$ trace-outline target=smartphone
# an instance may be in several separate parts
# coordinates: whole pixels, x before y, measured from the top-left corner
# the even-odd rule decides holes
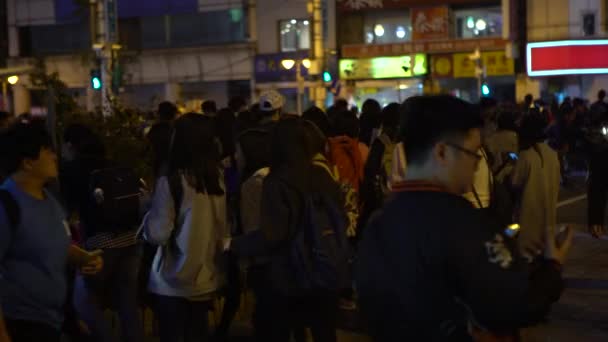
[[[513,152],[510,152],[508,155],[510,159],[514,161],[518,160],[518,154]]]
[[[520,228],[520,225],[516,223],[515,223],[507,226],[504,231],[505,235],[512,238],[516,237],[519,232]]]

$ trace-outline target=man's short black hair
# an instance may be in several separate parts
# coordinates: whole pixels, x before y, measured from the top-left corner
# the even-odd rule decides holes
[[[322,133],[326,136],[330,133],[330,127],[329,120],[325,112],[316,106],[312,106],[312,107],[303,112],[302,119],[310,121],[313,123],[320,129]]]
[[[402,105],[400,127],[400,136],[403,140],[408,164],[418,164],[426,162],[430,151],[436,143],[447,138],[463,139],[470,129],[481,128],[483,124],[478,107],[455,97],[447,95],[436,95],[434,96],[417,96],[407,99]]]
[[[28,159],[38,159],[43,148],[53,149],[52,139],[46,128],[45,121],[38,119],[27,121],[19,121],[0,133],[0,166],[3,174],[8,175],[12,174],[18,170],[23,160]]]
[[[602,89],[598,91],[598,98],[599,100],[603,100],[606,96],[606,91],[603,89]]]
[[[212,113],[217,113],[217,106],[214,100],[207,100],[203,102],[201,106],[202,112],[207,114]]]
[[[178,111],[178,109],[176,105],[171,102],[167,101],[163,102],[161,102],[158,106],[158,110],[159,120],[162,121],[171,121],[175,119],[177,115]]]
[[[356,116],[353,112],[346,110],[341,110],[335,117],[332,124],[332,132],[333,136],[347,136],[354,139],[358,137],[359,131],[359,122]]]

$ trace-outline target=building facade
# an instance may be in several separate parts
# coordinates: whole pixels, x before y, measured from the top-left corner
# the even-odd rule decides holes
[[[257,33],[258,37],[257,52],[254,63],[255,87],[258,93],[267,89],[275,89],[286,97],[286,112],[298,112],[297,104],[299,95],[303,111],[316,103],[326,106],[332,103],[332,98],[326,96],[329,92],[325,91],[324,85],[330,85],[331,81],[337,76],[337,61],[335,31],[335,0],[328,0],[316,1],[320,8],[320,27],[319,37],[322,57],[315,60],[317,64],[309,69],[309,64],[300,62],[305,60],[314,61],[315,57],[313,51],[315,43],[314,7],[315,1],[311,0],[266,0],[257,2]],[[298,77],[297,64],[288,69],[282,64],[286,60],[292,60],[300,63],[300,72]],[[321,90],[322,94],[314,93],[315,88]],[[326,82],[321,78],[324,73]]]
[[[519,40],[517,22],[519,1],[510,0],[496,1],[464,0],[394,0],[360,1],[338,0],[336,13],[337,23],[337,42],[341,46],[339,66],[340,79],[346,84],[346,96],[359,105],[368,98],[374,98],[384,105],[393,102],[401,102],[410,96],[425,93],[449,92],[464,99],[476,102],[480,95],[509,99],[515,96],[515,75],[520,63],[514,51]]]
[[[163,100],[169,100],[187,104],[193,100],[215,99],[221,107],[234,95],[250,95],[253,70],[252,60],[255,53],[255,43],[251,38],[249,6],[256,1],[245,2],[237,0],[170,0],[125,1],[117,0],[116,5],[119,50],[112,68],[112,81],[115,92],[126,106],[135,106],[145,110],[154,108],[157,103]],[[31,65],[35,59],[42,58],[48,73],[57,72],[81,103],[90,109],[99,104],[100,93],[91,88],[91,70],[95,69],[97,60],[92,49],[91,27],[89,17],[90,10],[87,6],[81,7],[71,0],[3,0],[7,4],[8,66]],[[15,111],[29,111],[31,107],[44,106],[40,93],[31,87],[25,78],[13,90],[15,94]]]
[[[527,5],[527,40],[529,44],[526,53],[528,73],[518,81],[518,97],[523,97],[525,93],[531,93],[537,97],[562,99],[567,96],[574,97],[581,97],[594,100],[598,89],[608,89],[608,41],[606,41],[608,0],[528,0]]]

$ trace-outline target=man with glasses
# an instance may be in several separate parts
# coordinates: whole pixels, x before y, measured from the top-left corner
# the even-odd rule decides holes
[[[556,246],[553,229],[547,229],[544,251],[533,270],[528,270],[528,264],[517,251],[515,240],[505,234],[505,227],[493,222],[461,196],[471,188],[475,172],[482,158],[480,129],[482,122],[477,108],[452,96],[419,96],[408,99],[402,106],[401,133],[408,165],[405,181],[394,186],[395,194],[369,223],[360,245],[356,275],[361,308],[369,322],[370,332],[375,341],[464,341],[488,337],[517,337],[519,328],[541,321],[562,293],[561,267],[573,237],[570,231],[563,244]]]

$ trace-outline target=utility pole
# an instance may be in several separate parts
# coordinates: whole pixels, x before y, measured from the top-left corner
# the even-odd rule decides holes
[[[312,16],[313,39],[312,50],[312,64],[308,74],[315,77],[315,85],[312,90],[315,105],[320,108],[324,108],[324,104],[326,96],[326,91],[320,78],[325,62],[325,49],[323,28],[323,24],[322,20],[323,16],[323,0],[310,0],[308,4],[309,10]]]
[[[93,49],[96,54],[99,66],[102,86],[101,89],[101,105],[103,116],[110,116],[112,112],[111,99],[113,95],[111,90],[112,78],[111,70],[113,62],[113,47],[118,39],[117,12],[117,0],[90,0],[91,7],[91,20],[95,20],[91,24],[93,42]]]

